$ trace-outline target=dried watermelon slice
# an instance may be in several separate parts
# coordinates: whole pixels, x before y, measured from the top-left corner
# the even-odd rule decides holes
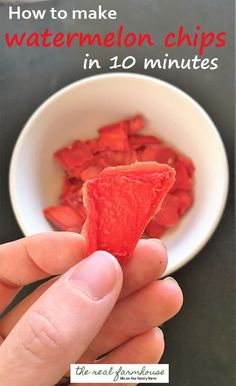
[[[154,216],[150,221],[147,226],[145,230],[145,232],[148,237],[155,238],[160,238],[162,236],[166,229],[165,227],[158,224]]]
[[[129,151],[128,134],[128,128],[129,124],[127,120],[125,120],[109,126],[108,126],[100,128],[99,131],[100,136],[99,137],[99,145],[102,149],[103,148],[109,149],[115,151]]]
[[[179,219],[179,201],[177,197],[175,195],[167,194],[160,211],[156,214],[155,219],[158,224],[159,225],[164,227],[167,228],[171,227],[177,223]]]
[[[83,225],[84,223],[84,218],[79,214],[77,210],[67,205],[63,205],[59,206],[52,206],[47,208],[43,211],[46,218],[59,230],[64,230],[69,231],[76,232],[80,233]]]
[[[177,198],[179,202],[179,215],[183,215],[191,206],[193,202],[193,197],[192,192],[181,190],[179,190],[174,193]]]
[[[191,190],[193,181],[192,180],[192,176],[195,168],[194,167],[193,163],[188,158],[183,156],[177,155],[176,159],[174,163],[174,167],[176,171],[176,180],[174,185],[172,189],[172,193],[178,190]]]
[[[87,181],[83,187],[84,197],[84,203],[87,210],[87,218],[84,229],[86,235],[88,247],[88,254],[100,249],[105,250],[113,254],[122,263],[131,255],[135,247],[145,228],[152,217],[160,208],[162,202],[166,194],[171,188],[175,179],[175,173],[174,169],[167,165],[159,164],[155,162],[148,162],[142,163],[138,162],[127,166],[110,167],[105,169],[95,178]]]
[[[94,164],[96,165],[91,165],[86,168],[81,172],[80,177],[82,181],[86,181],[87,180],[95,177],[101,172],[102,168],[101,166]]]
[[[129,139],[129,143],[131,148],[134,149],[138,149],[143,147],[146,145],[156,144],[160,144],[161,142],[162,141],[158,138],[154,136],[150,135],[132,135]]]
[[[143,117],[141,115],[137,115],[135,116],[129,120],[128,127],[128,134],[131,135],[135,134],[135,133],[143,128],[144,128],[145,124]]]
[[[128,165],[133,163],[137,161],[136,153],[134,151],[124,152],[116,152],[108,151],[107,154],[107,160],[109,164],[106,166],[115,166]]]
[[[91,152],[89,147],[84,143],[78,140],[72,144],[72,146],[61,149],[57,151],[54,155],[54,156],[61,164],[64,168],[68,174],[69,176],[76,177],[80,177],[80,174],[87,164],[89,164],[93,158],[93,156]]]
[[[156,144],[148,146],[139,153],[139,160],[143,162],[150,161],[155,161],[161,163],[166,163],[172,166],[175,158],[175,154],[173,149],[172,148],[160,145],[154,145]]]

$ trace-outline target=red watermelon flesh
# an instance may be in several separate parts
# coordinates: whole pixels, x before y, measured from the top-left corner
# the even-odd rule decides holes
[[[130,148],[134,149],[138,149],[147,145],[158,144],[162,143],[160,142],[162,141],[158,138],[154,136],[150,135],[134,135],[129,138],[129,142]],[[150,162],[150,159],[149,160]]]
[[[166,163],[172,166],[175,158],[175,154],[173,149],[169,147],[167,147],[160,145],[151,145],[151,146],[144,148],[139,154],[139,160],[143,162],[150,161],[155,161],[159,163]]]
[[[99,137],[99,146],[102,148],[109,149],[115,151],[129,151],[128,134],[128,121],[125,121],[125,120],[118,123],[108,126],[100,128],[99,131],[100,136]]]
[[[184,214],[191,206],[193,202],[193,199],[192,192],[183,190],[179,190],[175,192],[175,197],[177,197],[179,204],[179,214],[180,216]]]
[[[62,165],[69,176],[79,178],[81,172],[85,167],[92,160],[93,156],[90,149],[86,144],[82,142],[77,140],[72,145],[72,146],[61,149],[55,153],[55,157],[61,164]]]
[[[84,195],[84,201],[87,212],[87,219],[84,227],[87,240],[88,250],[88,254],[98,250],[105,250],[113,254],[122,264],[131,255],[146,226],[155,213],[159,210],[162,202],[166,194],[171,188],[175,179],[175,173],[174,169],[167,165],[150,162],[142,163],[138,162],[127,166],[122,166],[106,168],[97,177],[86,182],[83,189]]]
[[[143,117],[140,115],[136,115],[128,121],[128,134],[131,135],[135,134],[135,133],[143,128],[144,128],[145,124]]]
[[[192,176],[195,169],[195,168],[191,160],[190,160],[186,157],[178,155],[177,155],[174,163],[174,167],[176,171],[176,180],[174,186],[173,184],[172,192],[174,192],[180,190],[187,190],[187,191],[191,190],[192,186]]]
[[[147,226],[145,230],[146,235],[151,238],[160,238],[162,236],[166,229],[165,227],[158,224],[154,216],[150,221]]]
[[[167,194],[162,206],[161,210],[156,214],[155,219],[158,225],[168,228],[171,227],[177,223],[179,219],[179,203],[178,199],[175,195]]]
[[[85,219],[79,214],[77,210],[67,205],[63,205],[59,206],[54,206],[48,207],[44,210],[44,214],[47,219],[59,230],[63,230],[68,231],[80,233]]]

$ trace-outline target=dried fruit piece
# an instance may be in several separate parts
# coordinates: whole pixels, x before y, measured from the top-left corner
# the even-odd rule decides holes
[[[162,141],[158,138],[154,136],[150,135],[134,135],[129,138],[129,144],[131,149],[138,149],[146,145],[155,144],[160,144],[161,142]]]
[[[154,216],[150,221],[147,226],[145,230],[146,235],[151,238],[160,238],[162,236],[166,229],[165,227],[158,224]]]
[[[79,209],[80,211],[80,206],[83,205],[82,195],[81,190],[83,182],[82,181],[75,178],[70,178],[66,177],[66,178],[63,185],[63,191],[60,200],[63,205],[68,205],[72,207],[72,208]],[[85,217],[86,219],[86,215],[85,213]]]
[[[77,191],[71,192],[64,197],[62,201],[61,199],[63,205],[67,205],[77,210],[81,216],[84,220],[85,222],[86,216],[86,211],[83,204],[82,193],[81,189],[80,191]]]
[[[177,158],[179,162],[180,162],[185,165],[187,171],[189,176],[192,177],[193,174],[195,170],[195,167],[192,161],[192,160],[185,156],[179,154]]]
[[[85,182],[87,180],[95,177],[101,172],[102,168],[101,166],[97,165],[90,165],[81,172],[80,176],[81,180]]]
[[[52,206],[45,209],[44,210],[44,214],[49,221],[58,229],[60,230],[71,231],[80,233],[84,222],[84,220],[75,209],[67,205],[63,205],[59,206]]]
[[[166,163],[172,166],[175,158],[175,153],[173,149],[172,148],[159,145],[151,145],[142,150],[139,154],[139,157],[140,161],[144,162],[149,161],[155,161],[161,163]]]
[[[166,194],[173,185],[175,177],[175,171],[167,165],[162,165],[155,162],[138,163],[138,162],[132,165],[106,168],[100,173],[98,177],[86,182],[83,189],[84,195],[84,200],[87,212],[87,218],[84,229],[86,234],[89,254],[99,249],[105,250],[115,255],[120,262],[124,262],[132,253],[135,246],[145,229],[152,216],[157,212]]]
[[[179,201],[178,199],[175,195],[167,194],[160,210],[156,215],[155,218],[157,224],[166,228],[172,227],[174,225],[178,222],[179,218]]]
[[[64,199],[71,194],[78,191],[82,188],[82,181],[74,177],[68,177],[66,174],[63,184],[62,189],[62,193],[60,197],[61,201],[63,202]]]
[[[129,151],[128,134],[128,121],[125,120],[118,123],[104,127],[100,128],[99,131],[100,136],[99,137],[99,146],[115,151],[123,151],[121,152]]]
[[[92,160],[93,156],[88,146],[84,143],[80,141],[75,141],[72,145],[71,147],[67,147],[59,150],[55,153],[55,157],[61,164],[69,175],[73,177],[80,177],[80,174],[83,169]]]
[[[187,158],[177,155],[176,159],[174,163],[174,167],[176,171],[176,180],[171,191],[172,192],[174,192],[178,190],[191,190],[192,186],[192,168],[190,168],[190,165],[186,163]]]
[[[192,192],[179,190],[174,193],[175,197],[178,199],[179,205],[179,215],[183,215],[191,206],[193,202]]]
[[[192,204],[193,200],[192,195],[187,191],[177,191],[172,194],[168,192],[162,204],[160,211],[155,215],[146,228],[145,233],[150,237],[154,237],[159,238],[163,234],[165,230],[177,224],[179,220],[180,216],[182,216]]]
[[[108,153],[107,151],[107,158],[106,158],[109,165],[106,166],[113,166],[128,165],[137,161],[136,154],[134,151],[124,152],[126,153],[120,152],[113,152],[109,151]]]
[[[135,133],[143,128],[144,128],[144,120],[142,116],[141,115],[137,115],[135,116],[129,120],[128,125],[128,134],[131,135],[135,134]]]
[[[96,154],[100,152],[105,150],[105,148],[104,146],[103,148],[99,142],[99,138],[93,138],[95,139],[90,139],[84,142],[89,148],[92,153],[95,154]]]

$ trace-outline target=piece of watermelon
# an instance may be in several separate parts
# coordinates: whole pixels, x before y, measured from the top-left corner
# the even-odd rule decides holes
[[[146,145],[156,144],[160,144],[161,142],[162,141],[158,138],[154,136],[150,135],[132,135],[129,139],[129,144],[131,149],[138,149],[145,146]]]
[[[93,158],[90,148],[84,143],[78,140],[69,147],[63,148],[57,151],[54,156],[60,163],[64,168],[69,176],[79,178],[81,172],[86,166],[90,164],[90,163]]]
[[[144,128],[145,124],[143,117],[140,115],[136,115],[128,121],[128,134],[131,135],[135,134],[135,133],[143,128]]]
[[[108,150],[106,159],[109,164],[109,165],[106,166],[115,166],[128,165],[133,163],[137,161],[136,154],[136,152],[135,151],[123,152],[115,152],[109,151]]]
[[[84,225],[84,220],[77,210],[67,205],[62,205],[60,206],[53,206],[45,208],[43,212],[45,216],[58,230],[62,230],[76,232],[80,233],[82,229],[83,223]]]
[[[82,181],[85,181],[92,178],[96,177],[101,171],[102,170],[102,166],[95,164],[94,165],[92,164],[86,168],[81,172],[80,177]]]
[[[145,230],[145,233],[148,237],[153,238],[160,238],[162,236],[166,229],[165,227],[158,224],[154,216],[150,221],[147,226]]]
[[[162,206],[159,212],[156,214],[155,219],[158,224],[159,225],[168,228],[173,226],[178,222],[179,218],[179,201],[177,197],[168,193],[165,198],[163,202]]]
[[[99,129],[99,146],[102,148],[109,149],[115,151],[129,151],[128,134],[128,128],[129,124],[127,120],[126,120],[110,125]]]
[[[171,192],[174,192],[178,190],[191,190],[193,181],[192,180],[192,176],[194,169],[194,167],[191,161],[189,160],[191,162],[187,162],[188,160],[187,158],[179,155],[177,155],[175,160],[174,163],[174,167],[176,171],[176,180],[172,188]]]
[[[159,210],[162,202],[166,194],[171,188],[175,179],[175,173],[174,169],[167,165],[159,164],[155,162],[148,162],[142,163],[138,162],[127,166],[110,167],[103,170],[96,178],[89,180],[83,186],[84,202],[87,212],[87,217],[84,229],[87,241],[88,255],[97,250],[105,250],[113,254],[122,263],[131,255],[146,226],[155,213]]]
[[[60,198],[63,203],[63,201],[65,198],[66,197],[72,193],[79,191],[82,187],[83,182],[80,180],[74,177],[68,177],[68,175],[66,175],[63,182],[62,191]]]
[[[154,144],[144,148],[144,149],[139,152],[139,160],[143,162],[150,161],[155,161],[159,163],[164,163],[168,164],[172,166],[175,158],[175,153],[173,149],[162,145],[158,145]]]
[[[90,139],[84,142],[89,148],[92,153],[95,154],[99,152],[104,150],[104,148],[102,148],[99,144],[99,139],[97,138],[93,138],[95,139]]]
[[[180,216],[184,214],[192,205],[193,201],[193,196],[191,191],[177,190],[174,194],[177,199],[178,199],[179,205],[179,214]]]

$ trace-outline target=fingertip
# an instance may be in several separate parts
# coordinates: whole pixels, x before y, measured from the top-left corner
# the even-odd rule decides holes
[[[150,239],[146,239],[148,240],[146,241],[153,242],[157,243],[160,247],[164,249],[165,252],[167,252],[167,248],[165,244],[161,239],[155,238],[148,238]]]
[[[154,330],[153,328],[153,333],[159,337],[157,338],[164,339],[164,334],[162,330],[160,329],[162,328],[157,327],[156,326]]]
[[[167,287],[167,289],[171,298],[172,304],[173,309],[175,310],[175,314],[177,314],[180,310],[182,308],[184,299],[182,290],[181,289],[177,281],[172,277],[168,277],[162,280],[165,284]]]
[[[150,362],[154,363],[158,363],[160,360],[164,352],[165,346],[165,344],[164,335],[162,331],[159,327],[155,327],[147,332],[146,334],[146,338],[150,342],[146,342],[149,344],[147,344],[149,348]]]
[[[103,299],[105,296],[113,294],[111,295],[116,298],[119,294],[122,284],[121,269],[115,258],[110,253],[103,251],[98,250],[93,253],[78,264],[75,265],[69,272],[68,277],[68,281],[72,286],[77,288],[85,295],[95,301]]]
[[[98,257],[99,259],[100,255],[103,259],[105,257],[106,259],[111,260],[115,268],[117,274],[119,278],[119,280],[123,280],[123,272],[121,266],[118,261],[116,257],[110,253],[106,251],[102,250],[100,250],[93,252],[89,257],[89,258],[94,257]]]
[[[166,247],[162,241],[158,239],[153,238],[151,239],[140,239],[134,251],[134,256],[136,256],[142,254],[146,260],[147,264],[150,262],[155,262],[156,266],[158,267],[158,271],[160,276],[165,272],[168,262],[167,248]]]
[[[162,353],[164,352],[165,344],[165,339],[163,331],[159,327],[155,327],[152,331],[154,335],[154,337],[156,340],[159,346],[162,346]]]

